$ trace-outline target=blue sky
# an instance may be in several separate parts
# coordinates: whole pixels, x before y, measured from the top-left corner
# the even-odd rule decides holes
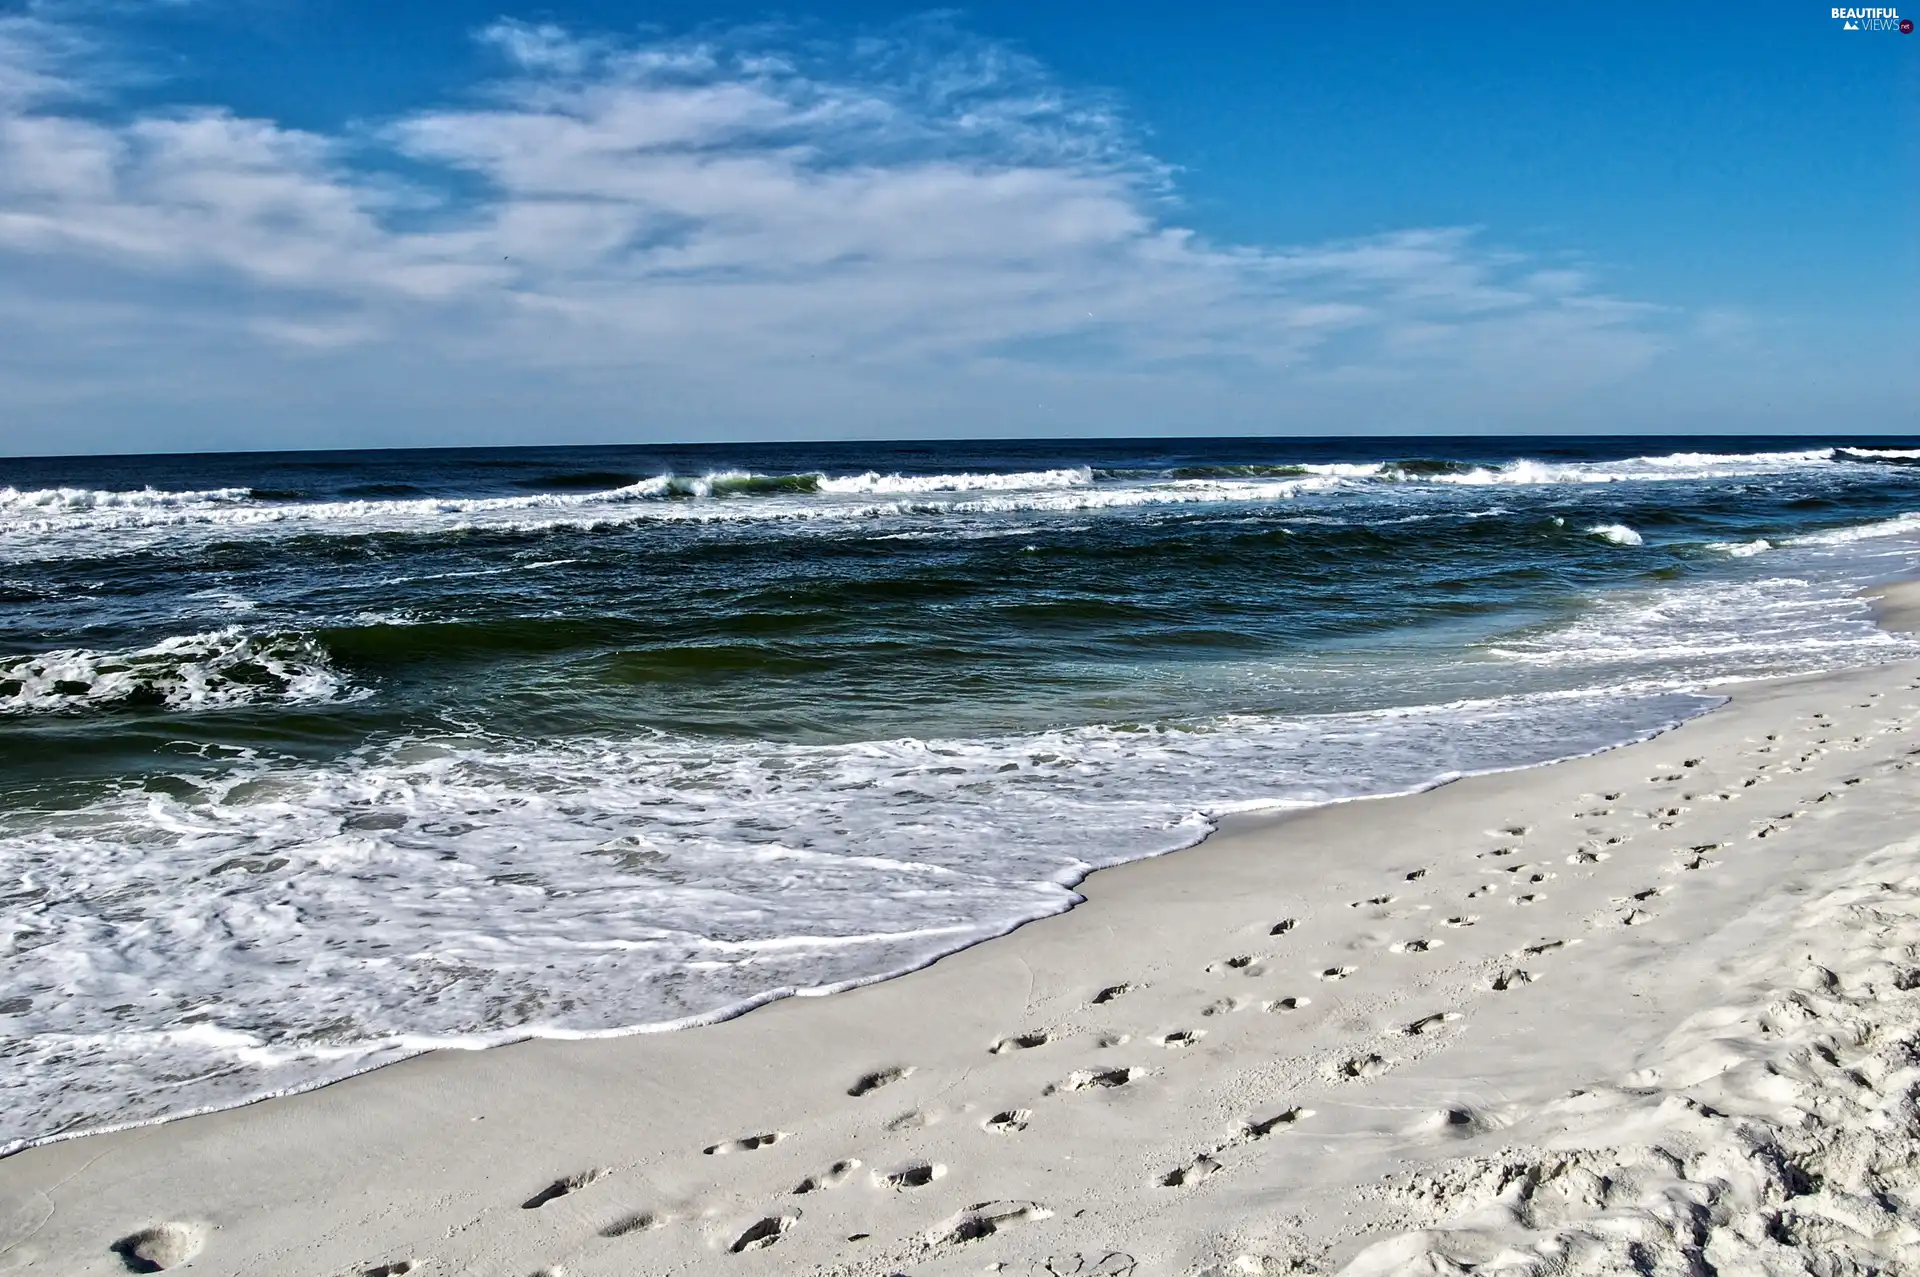
[[[1480,5],[1448,13],[1327,5],[977,5],[939,12],[848,1],[782,9],[721,3],[367,4],[344,0],[15,0],[0,18],[0,453],[785,438],[1110,434],[1912,430],[1919,414],[1920,35],[1843,31],[1827,5]]]

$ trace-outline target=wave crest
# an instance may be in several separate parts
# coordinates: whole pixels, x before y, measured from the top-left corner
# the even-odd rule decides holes
[[[1615,461],[1561,465],[1521,458],[1497,467],[1475,467],[1464,471],[1420,476],[1425,481],[1447,484],[1477,485],[1572,485],[1629,482],[1705,480],[1784,472],[1832,461],[1836,451],[1831,448],[1763,453],[1723,454],[1690,452],[1627,458]]]
[[[7,486],[0,489],[0,514],[50,514],[101,510],[176,509],[199,506],[236,504],[250,500],[255,496],[251,488],[235,487],[203,490],[167,491],[145,488],[137,490],[104,490],[61,487],[25,490]]]
[[[1624,524],[1614,523],[1593,526],[1586,529],[1587,534],[1620,546],[1640,546],[1644,544],[1644,538],[1638,531]]]
[[[856,495],[906,495],[941,492],[1027,490],[1086,487],[1096,482],[1092,468],[1083,466],[1042,471],[1001,474],[968,472],[926,475],[881,474],[871,471],[855,476],[825,477],[819,479],[818,490],[826,493]]]
[[[0,659],[0,715],[144,708],[191,710],[228,707],[269,700],[292,704],[340,699],[347,683],[330,665],[323,649],[306,636],[252,635],[230,627],[219,631],[170,638],[148,648],[124,652],[66,649]]]
[[[1854,525],[1806,535],[1794,539],[1793,544],[1835,546],[1885,537],[1920,535],[1920,512],[1906,512],[1893,518],[1862,525]]]

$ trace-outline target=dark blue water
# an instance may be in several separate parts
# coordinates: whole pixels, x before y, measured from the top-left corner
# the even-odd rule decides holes
[[[431,1045],[697,1021],[781,991],[871,979],[1063,906],[1086,868],[1193,842],[1222,809],[1410,789],[1462,771],[1520,765],[1629,739],[1698,711],[1723,681],[1911,655],[1866,622],[1857,587],[1912,565],[1920,525],[1920,440],[1636,439],[1117,441],[491,450],[0,461],[0,1113],[0,1143],[181,1111],[317,1081]]]

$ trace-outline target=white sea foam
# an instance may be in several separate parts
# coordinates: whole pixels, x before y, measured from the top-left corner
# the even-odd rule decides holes
[[[1521,458],[1496,468],[1476,468],[1468,471],[1430,476],[1429,482],[1456,485],[1578,485],[1614,483],[1691,481],[1788,472],[1831,462],[1834,449],[1735,454],[1687,453],[1635,457],[1615,461],[1556,464]]]
[[[1587,533],[1617,545],[1628,546],[1640,546],[1644,544],[1644,538],[1638,531],[1624,524],[1615,523],[1592,526],[1587,529]]]
[[[1741,543],[1721,542],[1710,543],[1709,548],[1735,558],[1745,558],[1755,556],[1773,548],[1772,542],[1763,538]]]
[[[1792,544],[1812,546],[1838,546],[1889,537],[1920,537],[1920,512],[1908,512],[1891,519],[1804,535],[1793,539]]]
[[[918,494],[923,493],[1022,490],[1087,487],[1093,484],[1094,476],[1088,466],[1035,472],[999,473],[965,473],[905,476],[896,473],[884,475],[869,471],[861,475],[823,478],[818,481],[818,491],[837,494]]]
[[[478,1046],[530,1035],[575,1036],[709,1019],[782,993],[824,990],[900,971],[1073,902],[1072,885],[1092,867],[1187,846],[1210,828],[1201,810],[1315,802],[1422,787],[1466,770],[1517,765],[1604,746],[1695,713],[1698,697],[1542,696],[1315,718],[1235,716],[1151,727],[1103,726],[980,739],[884,740],[818,746],[666,736],[544,745],[469,737],[419,738],[380,745],[331,764],[267,759],[126,788],[69,811],[0,814],[0,878],[14,907],[0,913],[0,998],[11,1043],[0,1150],[50,1133],[141,1120],[303,1086],[434,1046]]]
[[[1536,667],[1589,670],[1610,681],[1628,670],[1658,669],[1677,686],[1710,686],[1729,677],[1794,674],[1920,655],[1920,641],[1884,632],[1872,623],[1869,608],[1856,597],[1863,578],[1782,575],[1752,579],[1695,583],[1687,587],[1615,592],[1600,598],[1570,620],[1492,642],[1485,649],[1490,655]]]
[[[1309,474],[1358,479],[1383,477],[1398,478],[1401,474],[1398,468],[1387,462],[1369,462],[1365,463],[1333,463],[1303,464],[1299,468]]]
[[[307,638],[249,634],[236,628],[170,638],[150,647],[120,652],[67,649],[0,658],[0,715],[84,710],[140,704],[183,710],[227,707],[270,699],[288,703],[335,700],[347,692],[346,682],[329,664],[324,651]]]
[[[249,500],[253,494],[246,488],[228,488],[193,491],[161,491],[150,488],[118,491],[68,488],[39,489],[25,491],[9,486],[0,489],[0,515],[12,517],[21,512],[44,514],[101,510],[175,509],[214,505],[228,505]]]

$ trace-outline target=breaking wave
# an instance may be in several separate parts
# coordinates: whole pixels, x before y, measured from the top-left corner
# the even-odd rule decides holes
[[[11,486],[0,488],[0,524],[33,517],[103,510],[177,510],[202,506],[231,505],[261,498],[251,488],[226,488],[191,491],[164,491],[147,488],[136,490],[99,490],[60,487],[23,491]]]
[[[1920,512],[1908,512],[1890,519],[1862,525],[1853,525],[1805,535],[1794,539],[1793,544],[1834,546],[1887,537],[1920,535]]]
[[[259,636],[232,629],[171,638],[147,648],[121,652],[66,649],[0,659],[0,714],[31,714],[145,708],[188,710],[223,708],[269,700],[290,703],[339,700],[346,690],[346,681],[329,665],[326,654],[312,639],[296,636]]]
[[[1427,475],[1431,482],[1470,485],[1564,485],[1703,480],[1787,472],[1810,466],[1828,464],[1836,457],[1834,448],[1780,452],[1735,454],[1683,453],[1629,458],[1616,461],[1557,464],[1521,458],[1497,467],[1473,467],[1463,471]]]

